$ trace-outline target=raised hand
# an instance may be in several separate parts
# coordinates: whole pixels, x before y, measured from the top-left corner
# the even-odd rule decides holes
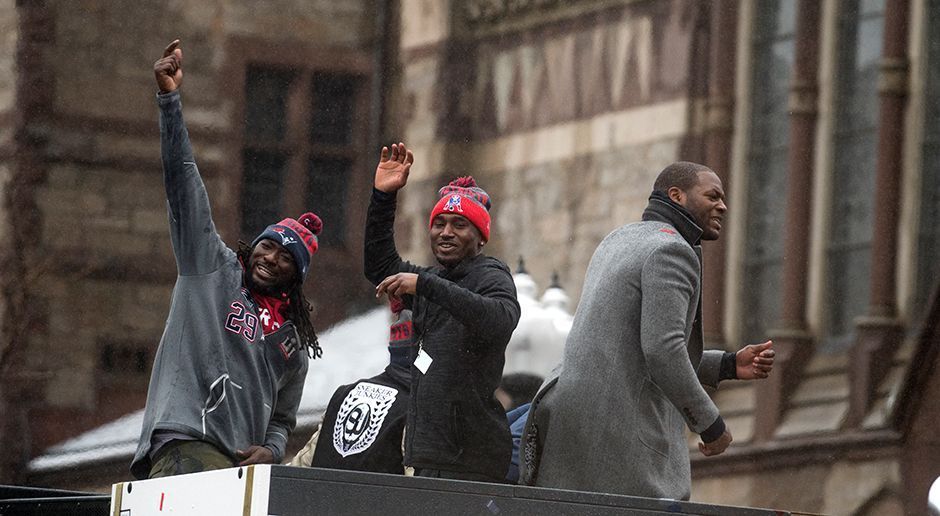
[[[738,379],[749,380],[767,378],[773,367],[775,352],[772,348],[773,341],[767,341],[761,344],[750,345],[743,348],[736,353],[736,374]]]
[[[181,66],[182,62],[182,50],[179,48],[180,40],[176,39],[165,48],[163,53],[163,57],[154,63],[154,73],[160,93],[168,93],[176,90],[181,85],[183,74]]]
[[[407,149],[405,145],[401,143],[391,145],[391,151],[386,147],[382,148],[380,159],[376,169],[374,185],[377,190],[387,193],[393,193],[405,186],[412,165],[414,161],[414,157],[411,151]]]

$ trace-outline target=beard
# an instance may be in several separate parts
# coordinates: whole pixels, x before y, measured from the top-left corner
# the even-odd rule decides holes
[[[261,285],[254,281],[251,269],[247,269],[243,275],[245,287],[250,291],[255,292],[270,297],[277,297],[289,291],[291,286],[290,284],[286,285]]]

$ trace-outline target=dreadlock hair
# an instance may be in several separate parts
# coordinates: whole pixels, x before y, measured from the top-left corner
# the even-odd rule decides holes
[[[313,359],[322,357],[322,349],[319,344],[317,335],[311,320],[312,305],[303,293],[303,285],[298,276],[286,293],[288,298],[288,318],[295,326],[302,344],[306,350],[309,357]],[[252,247],[245,242],[239,239],[237,256],[247,270]]]

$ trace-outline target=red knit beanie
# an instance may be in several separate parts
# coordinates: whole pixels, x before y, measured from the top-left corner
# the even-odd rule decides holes
[[[429,222],[429,228],[433,223],[434,218],[441,213],[451,213],[463,216],[467,219],[480,231],[483,241],[488,241],[490,234],[490,216],[488,211],[491,205],[489,195],[477,185],[472,176],[464,176],[456,179],[439,190],[440,199],[431,211]]]

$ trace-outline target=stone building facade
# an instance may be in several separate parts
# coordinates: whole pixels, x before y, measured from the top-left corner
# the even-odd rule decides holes
[[[731,210],[721,241],[706,244],[704,318],[709,345],[731,350],[772,337],[779,353],[774,377],[761,383],[725,386],[714,394],[736,439],[728,453],[710,460],[692,454],[695,500],[837,514],[922,514],[929,482],[940,474],[940,445],[930,428],[940,409],[929,393],[939,388],[940,302],[936,289],[940,254],[940,116],[940,1],[928,0],[401,0],[389,2],[163,2],[123,11],[100,2],[0,2],[0,23],[8,30],[0,48],[0,142],[6,246],[2,303],[5,340],[28,343],[16,357],[16,379],[1,386],[29,385],[31,420],[114,416],[130,408],[98,395],[127,388],[126,364],[148,362],[162,325],[174,271],[165,232],[149,64],[165,42],[179,35],[187,46],[186,111],[223,234],[230,243],[273,212],[248,210],[250,198],[282,199],[277,211],[297,212],[309,183],[347,201],[335,220],[360,221],[379,142],[403,140],[416,151],[416,164],[400,201],[397,235],[403,254],[420,262],[430,261],[424,228],[437,189],[454,176],[472,174],[493,197],[493,234],[486,251],[510,263],[523,255],[534,278],[549,278],[554,270],[575,304],[592,250],[608,231],[640,217],[654,177],[667,163],[681,159],[707,163],[723,178]],[[311,288],[324,322],[357,311],[369,297],[358,272],[360,227],[352,221],[332,252],[317,256],[324,271]],[[325,95],[340,112],[319,115],[317,99]],[[345,146],[330,139],[343,130],[360,135]],[[266,189],[271,177],[285,177],[282,189]],[[349,292],[348,301],[332,302],[336,292]],[[101,370],[121,363],[121,375]]]
[[[167,230],[152,65],[170,40],[181,38],[184,55],[183,103],[190,133],[222,238],[233,248],[239,239],[250,240],[266,225],[311,209],[325,220],[320,252],[314,257],[307,293],[315,305],[314,323],[322,329],[371,305],[370,289],[361,272],[362,222],[370,188],[372,164],[382,125],[380,75],[391,13],[385,3],[369,0],[341,2],[297,0],[181,2],[19,1],[0,2],[4,38],[0,45],[0,166],[3,197],[2,331],[4,419],[7,433],[31,455],[53,443],[143,406],[154,351],[161,335],[176,274]]]
[[[773,379],[749,385],[728,385],[715,394],[736,440],[731,452],[712,460],[693,455],[694,498],[705,501],[837,514],[919,514],[925,510],[926,486],[939,475],[937,439],[919,427],[937,414],[923,394],[936,364],[936,299],[940,186],[936,146],[940,31],[940,3],[928,0],[831,0],[467,1],[402,0],[400,119],[403,139],[414,147],[417,160],[404,204],[412,228],[421,226],[432,191],[453,176],[471,173],[494,196],[492,253],[510,260],[521,254],[536,278],[560,271],[562,285],[577,298],[591,252],[608,231],[639,218],[655,175],[670,162],[682,159],[709,163],[723,179],[731,208],[722,241],[705,244],[704,324],[710,345],[727,349],[774,338],[779,355]],[[418,256],[426,248],[421,231],[410,234],[410,252]]]

